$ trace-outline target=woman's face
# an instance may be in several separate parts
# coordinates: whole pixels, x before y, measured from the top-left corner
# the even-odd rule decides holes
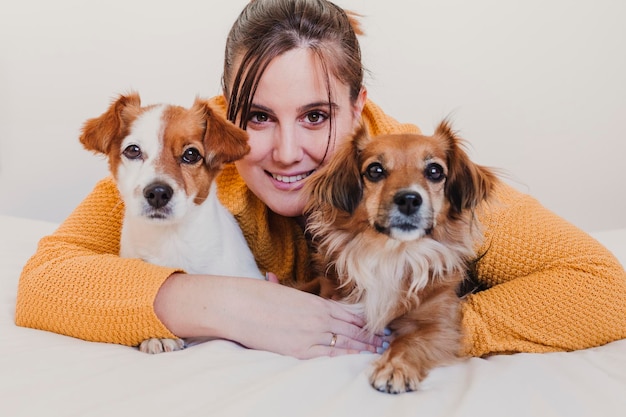
[[[236,162],[238,171],[253,193],[273,211],[284,216],[301,216],[307,199],[302,190],[306,178],[331,156],[337,141],[345,138],[358,124],[366,96],[365,89],[360,93],[356,103],[351,103],[349,87],[330,75],[329,81],[315,56],[309,49],[303,48],[289,51],[277,57],[269,64],[260,80],[251,106],[247,129],[251,151],[247,156]],[[330,120],[331,110],[333,114],[333,133],[329,145]],[[330,103],[333,109],[329,107],[328,83],[330,86]]]

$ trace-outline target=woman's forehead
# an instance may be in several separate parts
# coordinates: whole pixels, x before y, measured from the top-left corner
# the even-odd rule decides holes
[[[260,104],[267,102],[282,101],[286,98],[293,102],[311,103],[316,102],[333,102],[338,102],[349,99],[349,87],[334,76],[321,61],[318,55],[308,48],[297,48],[286,52],[274,58],[268,65],[260,79],[253,102]]]

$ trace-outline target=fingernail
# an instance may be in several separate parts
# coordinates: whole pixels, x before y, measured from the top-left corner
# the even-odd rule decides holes
[[[391,329],[390,329],[386,327],[385,329],[384,327],[384,332],[383,330],[385,336],[390,336],[392,333]]]
[[[381,354],[383,353],[389,348],[390,344],[389,342],[385,341],[382,344],[382,346],[377,348],[377,353]]]

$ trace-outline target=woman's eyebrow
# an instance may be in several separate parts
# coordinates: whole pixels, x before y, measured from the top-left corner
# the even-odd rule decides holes
[[[339,106],[335,102],[321,101],[319,102],[315,102],[311,103],[301,106],[296,109],[297,113],[304,113],[308,111],[321,108],[332,108],[333,110],[337,110]],[[259,111],[270,114],[274,114],[273,110],[270,108],[260,104],[252,103],[250,109],[255,111]]]
[[[322,108],[328,108],[332,109],[336,111],[339,107],[336,103],[327,101],[321,101],[319,102],[309,103],[309,104],[299,107],[297,110],[298,113],[304,113],[311,110]]]
[[[253,102],[250,106],[250,109],[256,111],[260,111],[266,113],[272,114],[273,112],[270,108],[265,106],[254,103]]]

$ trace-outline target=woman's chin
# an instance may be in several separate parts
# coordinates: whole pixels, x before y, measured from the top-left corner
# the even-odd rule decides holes
[[[286,196],[277,196],[270,201],[266,201],[266,203],[271,210],[277,214],[287,217],[297,217],[302,216],[306,201],[301,194],[303,193],[293,193],[292,195]]]

